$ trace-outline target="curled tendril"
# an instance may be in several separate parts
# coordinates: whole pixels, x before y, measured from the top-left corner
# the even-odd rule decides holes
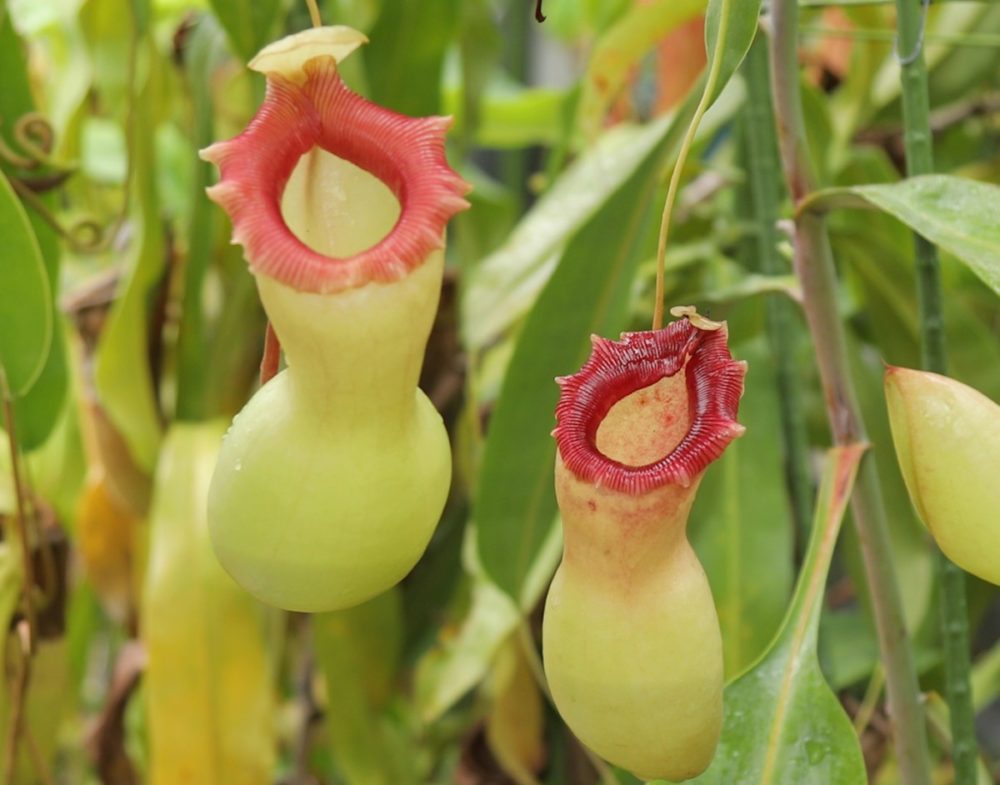
[[[67,244],[72,251],[79,253],[95,253],[106,249],[109,244],[111,235],[106,235],[102,226],[93,218],[84,218],[67,226],[62,225],[34,190],[24,181],[11,177],[10,182],[24,203],[35,211]]]
[[[32,111],[21,115],[16,121],[14,127],[14,138],[22,150],[39,162],[52,165],[50,157],[54,146],[54,131],[50,122],[40,113]]]
[[[109,244],[113,233],[106,233],[104,227],[94,219],[89,217],[81,219],[70,225],[66,231],[65,235],[70,244],[76,251],[84,253],[91,253],[105,250]]]
[[[18,153],[7,144],[2,135],[0,135],[0,158],[11,166],[18,169],[32,169],[37,167],[39,163],[37,160],[25,156]],[[2,118],[0,118],[0,125],[2,125]]]
[[[50,157],[55,145],[55,135],[51,123],[40,113],[32,111],[19,116],[14,123],[11,137],[17,148],[11,148],[0,134],[0,159],[16,169],[30,171],[44,166],[47,170],[34,176],[10,177],[10,181],[23,202],[40,216],[66,243],[71,250],[78,253],[94,253],[107,249],[114,232],[107,232],[95,219],[87,217],[67,225],[62,224],[41,198],[39,194],[59,188],[76,170],[56,162]]]
[[[55,136],[51,123],[41,114],[35,111],[30,111],[18,117],[13,125],[12,138],[18,149],[13,149],[0,136],[0,157],[17,169],[34,169],[40,166],[47,166],[60,171],[71,171],[51,158]]]

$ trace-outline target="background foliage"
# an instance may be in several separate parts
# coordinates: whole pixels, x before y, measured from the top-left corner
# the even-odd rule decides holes
[[[527,2],[500,0],[326,0],[323,19],[364,30],[372,42],[343,67],[349,85],[380,103],[408,114],[454,114],[449,159],[474,186],[471,209],[452,222],[445,291],[421,383],[446,418],[456,458],[452,496],[428,553],[403,584],[360,608],[308,618],[263,608],[241,592],[218,567],[208,545],[202,504],[220,430],[254,390],[265,325],[252,282],[223,214],[203,195],[214,174],[196,150],[243,128],[262,96],[263,80],[242,65],[265,43],[310,23],[305,4],[272,0],[9,0],[0,10],[0,357],[13,403],[0,454],[0,630],[5,631],[0,737],[18,741],[0,746],[0,775],[19,783],[544,783],[635,782],[587,757],[548,703],[538,681],[538,607],[562,547],[552,486],[554,377],[577,369],[589,353],[589,335],[647,328],[652,308],[657,213],[703,83],[706,29],[725,71],[685,166],[666,263],[668,300],[729,321],[734,355],[751,363],[740,416],[748,431],[707,474],[689,530],[716,597],[726,652],[730,724],[743,702],[779,729],[779,765],[826,783],[899,782],[881,694],[883,681],[856,536],[848,524],[836,540],[843,500],[824,490],[812,523],[820,477],[854,471],[842,452],[823,457],[830,438],[786,235],[775,231],[766,206],[791,215],[771,139],[753,137],[754,111],[769,109],[754,85],[755,53],[736,71],[757,21],[755,4],[696,0],[547,0],[542,25]],[[881,393],[882,362],[919,366],[919,331],[909,224],[941,246],[951,375],[1000,401],[1000,201],[1000,5],[974,2],[934,3],[925,33],[937,170],[953,177],[895,185],[902,177],[901,104],[892,7],[884,3],[803,1],[800,77],[812,158],[822,184],[839,274],[838,303],[888,508],[894,558],[927,702],[937,782],[951,782],[931,549],[896,470]],[[995,586],[968,584],[983,783],[1000,773],[1000,607]],[[800,653],[811,665],[794,680],[796,701],[784,715],[770,711],[773,687]],[[15,475],[24,487],[32,560],[19,556]],[[788,385],[801,397],[799,450],[782,428]],[[831,738],[802,737],[796,711],[830,721]],[[833,531],[836,552],[806,548],[811,534]],[[758,733],[735,743],[728,727],[724,749],[762,750]],[[40,636],[28,667],[24,631],[29,618]],[[808,499],[789,494],[796,474],[808,484]],[[733,782],[713,767],[705,781]]]

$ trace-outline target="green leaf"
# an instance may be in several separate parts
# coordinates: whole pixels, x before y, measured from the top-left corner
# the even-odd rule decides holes
[[[34,109],[34,105],[27,76],[23,44],[13,27],[10,14],[5,14],[5,4],[0,6],[0,71],[3,75],[3,88],[0,92],[0,135],[7,144],[17,150],[18,146],[11,141],[15,122],[21,115]],[[10,164],[0,155],[0,165],[7,169]]]
[[[719,614],[726,674],[731,677],[743,672],[767,647],[781,622],[791,592],[793,525],[784,486],[778,399],[772,362],[761,340],[732,346],[734,356],[749,363],[745,393],[740,404],[740,422],[747,427],[746,433],[727,448],[714,470],[706,473],[690,516],[689,530],[692,543],[708,575]]]
[[[499,589],[484,572],[478,558],[475,527],[468,527],[463,556],[467,573],[472,576],[471,605],[457,635],[449,636],[423,658],[418,669],[416,695],[419,712],[424,722],[433,722],[486,677],[492,662],[504,641],[512,635],[537,603],[548,585],[562,555],[562,532],[560,526],[552,525],[548,537],[539,550],[525,578],[519,603],[514,603],[509,595]]]
[[[403,619],[400,592],[395,588],[366,603],[347,610],[313,616],[313,634],[316,657],[326,681],[327,705],[324,713],[334,759],[339,770],[350,785],[371,785],[409,782],[404,771],[397,770],[380,719],[392,694],[401,652]]]
[[[25,453],[35,450],[43,445],[51,435],[67,403],[67,391],[69,384],[65,332],[66,318],[56,318],[49,352],[45,363],[35,382],[15,407],[15,420],[19,446]]]
[[[711,766],[704,774],[690,781],[699,785],[784,785],[863,785],[867,780],[861,751],[852,724],[822,676],[816,656],[816,640],[829,566],[864,445],[854,445],[829,450],[808,550],[792,601],[775,641],[755,666],[727,687],[725,694],[725,720],[720,746]]]
[[[671,120],[664,119],[643,127],[620,125],[604,134],[564,172],[546,193],[521,220],[502,246],[469,272],[461,303],[463,339],[468,348],[475,350],[488,346],[528,310],[552,275],[574,234],[597,215],[610,198],[638,171],[647,171],[659,158],[658,145],[666,133],[672,137],[667,147],[672,150],[690,119],[697,96],[692,93]],[[707,139],[730,117],[743,95],[739,90],[731,90],[708,115],[699,133]]]
[[[66,639],[39,641],[31,663],[30,684],[22,716],[23,726],[30,728],[39,758],[45,761],[53,761],[61,741],[61,730],[65,727],[64,722],[73,718],[77,705],[75,687],[70,681],[68,656],[69,648]],[[37,783],[37,771],[31,756],[26,751],[22,741],[14,768],[11,783]],[[0,687],[0,737],[9,738],[9,716],[3,716],[9,703],[5,704],[3,694]],[[4,753],[0,750],[0,768],[4,765]]]
[[[562,115],[567,98],[566,90],[539,87],[527,88],[515,85],[504,78],[486,86],[483,92],[476,95],[474,126],[470,128],[466,118],[472,107],[467,110],[464,105],[471,103],[460,85],[448,85],[443,92],[443,112],[456,118],[451,132],[457,134],[469,133],[477,146],[498,149],[516,149],[534,145],[555,145],[561,138]]]
[[[947,175],[926,175],[888,184],[864,185],[830,189],[819,192],[808,201],[808,207],[814,209],[831,209],[837,207],[872,207],[887,212],[936,245],[966,264],[987,286],[1000,296],[1000,186]]]
[[[416,687],[416,700],[422,721],[430,723],[438,718],[486,677],[491,662],[500,646],[517,626],[520,614],[515,604],[487,578],[481,576],[473,579],[471,608],[457,635],[426,655],[421,662],[417,672]]]
[[[354,28],[364,33],[369,33],[377,18],[382,0],[326,0],[320,6],[322,15],[328,24],[343,24]]]
[[[156,116],[154,88],[147,84],[140,95],[135,97],[132,166],[134,200],[130,210],[131,242],[125,257],[126,275],[120,286],[107,323],[102,333],[95,360],[95,380],[101,401],[110,419],[123,436],[136,463],[149,473],[155,465],[161,434],[158,400],[149,361],[151,311],[155,303],[154,294],[160,284],[165,265],[164,237],[159,220],[159,205],[155,188],[153,153],[153,128]],[[152,44],[148,40],[139,43],[152,55]],[[160,341],[158,334],[151,340]]]
[[[0,369],[6,377],[6,384],[15,398],[25,394],[41,373],[47,358],[52,340],[53,322],[52,296],[39,245],[25,212],[7,178],[0,173],[0,255]]]
[[[492,74],[496,71],[502,54],[503,39],[494,21],[490,0],[465,0],[460,7],[460,17],[457,39],[457,46],[461,62],[461,81],[460,96],[456,98],[455,110],[460,114],[462,129],[455,128],[453,132],[460,137],[463,151],[467,148],[474,132],[479,129],[481,118],[481,105]],[[446,110],[447,114],[457,114],[454,110]],[[456,117],[456,126],[460,118]]]
[[[252,59],[262,47],[270,41],[273,34],[281,4],[278,0],[211,0],[212,9],[228,36],[235,52],[245,61]]]
[[[189,196],[188,238],[182,314],[178,330],[177,389],[176,417],[180,420],[195,420],[223,412],[209,412],[205,392],[209,357],[206,336],[204,293],[206,274],[213,257],[213,232],[218,214],[207,198],[206,189],[211,182],[210,167],[206,162],[197,160],[196,149],[188,148],[194,175]],[[215,111],[212,98],[211,86],[223,52],[221,44],[222,31],[207,14],[192,31],[186,62],[186,70],[192,98],[194,148],[205,148],[212,142]]]
[[[17,403],[14,414],[19,447],[24,453],[33,450],[44,442],[53,428],[63,404],[68,384],[64,340],[54,317],[52,339],[45,363],[34,383]],[[0,72],[3,76],[3,88],[0,92],[0,135],[4,136],[9,146],[20,149],[19,145],[9,139],[18,118],[36,109],[31,94],[23,44],[12,26],[9,14],[0,20]],[[59,269],[61,246],[55,233],[36,210],[27,211],[28,218],[38,243],[52,298],[56,296],[56,284],[60,279]],[[44,194],[39,196],[49,209],[54,209],[58,203],[54,194]],[[8,165],[0,155],[0,169]],[[50,311],[57,312],[53,303]],[[0,272],[0,283],[4,276]]]
[[[664,134],[664,122],[647,127],[619,126],[602,136],[592,148],[573,163],[551,188],[522,219],[501,247],[469,272],[462,299],[462,325],[464,342],[469,349],[483,349],[528,310],[551,275],[564,250],[569,238],[597,213],[612,194],[647,161]]]
[[[458,0],[383,0],[380,16],[370,34],[370,43],[362,50],[367,73],[371,100],[401,113],[416,116],[435,114],[440,111],[441,78],[445,52],[451,44],[457,25]]]
[[[707,97],[708,103],[714,101],[739,67],[748,52],[756,33],[762,0],[709,0],[706,16],[705,32],[706,48],[711,71],[717,70],[712,79],[711,90]]]

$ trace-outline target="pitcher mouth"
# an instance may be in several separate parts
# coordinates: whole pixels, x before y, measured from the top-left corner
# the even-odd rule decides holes
[[[300,81],[279,73],[269,73],[265,100],[245,130],[235,138],[212,145],[201,152],[201,157],[219,166],[221,181],[207,190],[210,197],[229,213],[233,226],[233,242],[243,245],[250,268],[302,292],[332,293],[376,282],[388,283],[403,278],[436,249],[443,247],[445,225],[454,214],[470,207],[464,196],[470,188],[447,164],[444,141],[450,117],[411,118],[376,105],[354,93],[342,83],[334,57],[320,55],[304,62]],[[398,199],[402,212],[389,234],[369,248],[346,257],[322,255],[302,242],[288,227],[281,213],[282,194],[300,158],[317,147],[360,167],[384,183]]]
[[[619,342],[592,335],[593,353],[578,373],[556,379],[562,390],[556,410],[557,426],[553,432],[562,459],[567,468],[582,481],[630,495],[641,495],[668,484],[687,486],[745,430],[736,420],[747,364],[733,360],[727,345],[727,329],[703,329],[687,318],[673,322],[661,330],[623,333]],[[684,368],[690,427],[671,452],[653,462],[639,466],[626,465],[603,454],[597,447],[597,430],[612,407],[627,396],[677,373]]]

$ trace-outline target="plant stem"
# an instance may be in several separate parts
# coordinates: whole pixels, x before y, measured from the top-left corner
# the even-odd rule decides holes
[[[858,531],[875,620],[882,660],[886,670],[887,692],[897,756],[903,785],[931,785],[925,726],[915,665],[906,630],[876,466],[870,458],[861,467],[852,501],[853,518]],[[837,282],[831,247],[822,216],[805,212],[797,214],[795,225],[795,267],[802,286],[806,314],[813,339],[833,437],[836,444],[844,445],[867,440],[847,362],[844,332],[837,309]],[[817,186],[808,151],[799,82],[797,50],[798,0],[774,0],[772,7],[772,83],[779,147],[790,192],[796,205]]]
[[[530,59],[531,53],[527,44],[530,38],[528,17],[517,4],[509,4],[505,13],[501,24],[502,44],[502,65],[514,80],[521,84],[528,84]],[[527,187],[529,176],[529,150],[522,148],[504,150],[500,155],[497,175],[512,195],[518,214],[524,213],[530,197]]]
[[[9,530],[10,539],[18,542],[21,554],[23,573],[23,585],[22,592],[27,630],[26,656],[30,657],[34,652],[37,626],[34,602],[35,580],[34,563],[28,531],[28,506],[21,474],[21,457],[16,434],[12,397],[3,368],[0,366],[0,399],[2,397],[3,425],[8,437],[12,479],[16,501],[16,509],[14,517],[16,525]]]
[[[922,25],[921,0],[896,0],[899,30],[899,49],[904,58],[916,54],[908,63],[901,66],[904,127],[904,142],[908,176],[914,176],[933,173],[932,135],[930,130],[927,74],[923,53],[920,29]],[[944,374],[947,369],[944,327],[942,311],[938,258],[935,246],[918,234],[914,234],[921,335],[922,363],[925,369]]]
[[[768,51],[764,42],[758,38],[751,47],[744,64],[748,94],[746,106],[746,130],[748,146],[748,168],[756,229],[757,252],[761,271],[767,275],[786,274],[786,266],[778,252],[778,233],[776,225],[779,215],[778,186],[780,182],[769,81]],[[812,516],[813,496],[809,467],[808,443],[794,356],[796,322],[792,303],[783,295],[771,295],[766,300],[766,324],[768,339],[775,362],[776,384],[779,396],[786,478],[798,540],[804,544]]]
[[[27,693],[31,672],[31,654],[29,647],[33,631],[26,631],[23,635],[19,635],[21,646],[21,659],[19,668],[13,684],[10,719],[4,746],[4,775],[3,782],[7,785],[15,785],[16,766],[19,749],[18,744],[24,722],[24,716],[27,697]]]
[[[311,23],[313,27],[317,28],[322,26],[322,21],[320,12],[316,0],[306,0],[310,16]]]
[[[701,97],[681,143],[671,176],[662,214],[658,237],[656,264],[654,311],[652,319],[652,330],[662,329],[664,316],[665,274],[665,258],[671,220],[683,170],[703,117],[714,99],[723,64],[722,47],[720,46],[709,64],[707,76]],[[720,17],[717,35],[720,42],[725,40],[729,23],[729,15],[724,13]]]
[[[938,550],[935,555],[940,590],[940,626],[943,643],[946,694],[950,710],[952,749],[956,785],[976,785],[977,750],[970,684],[971,667],[968,619],[964,573]],[[930,129],[927,72],[924,59],[922,29],[925,23],[926,6],[919,0],[897,0],[898,47],[901,54],[901,71],[905,153],[908,177],[933,173],[933,137]],[[948,371],[938,256],[935,246],[914,232],[916,272],[920,326],[922,368],[942,375]]]

